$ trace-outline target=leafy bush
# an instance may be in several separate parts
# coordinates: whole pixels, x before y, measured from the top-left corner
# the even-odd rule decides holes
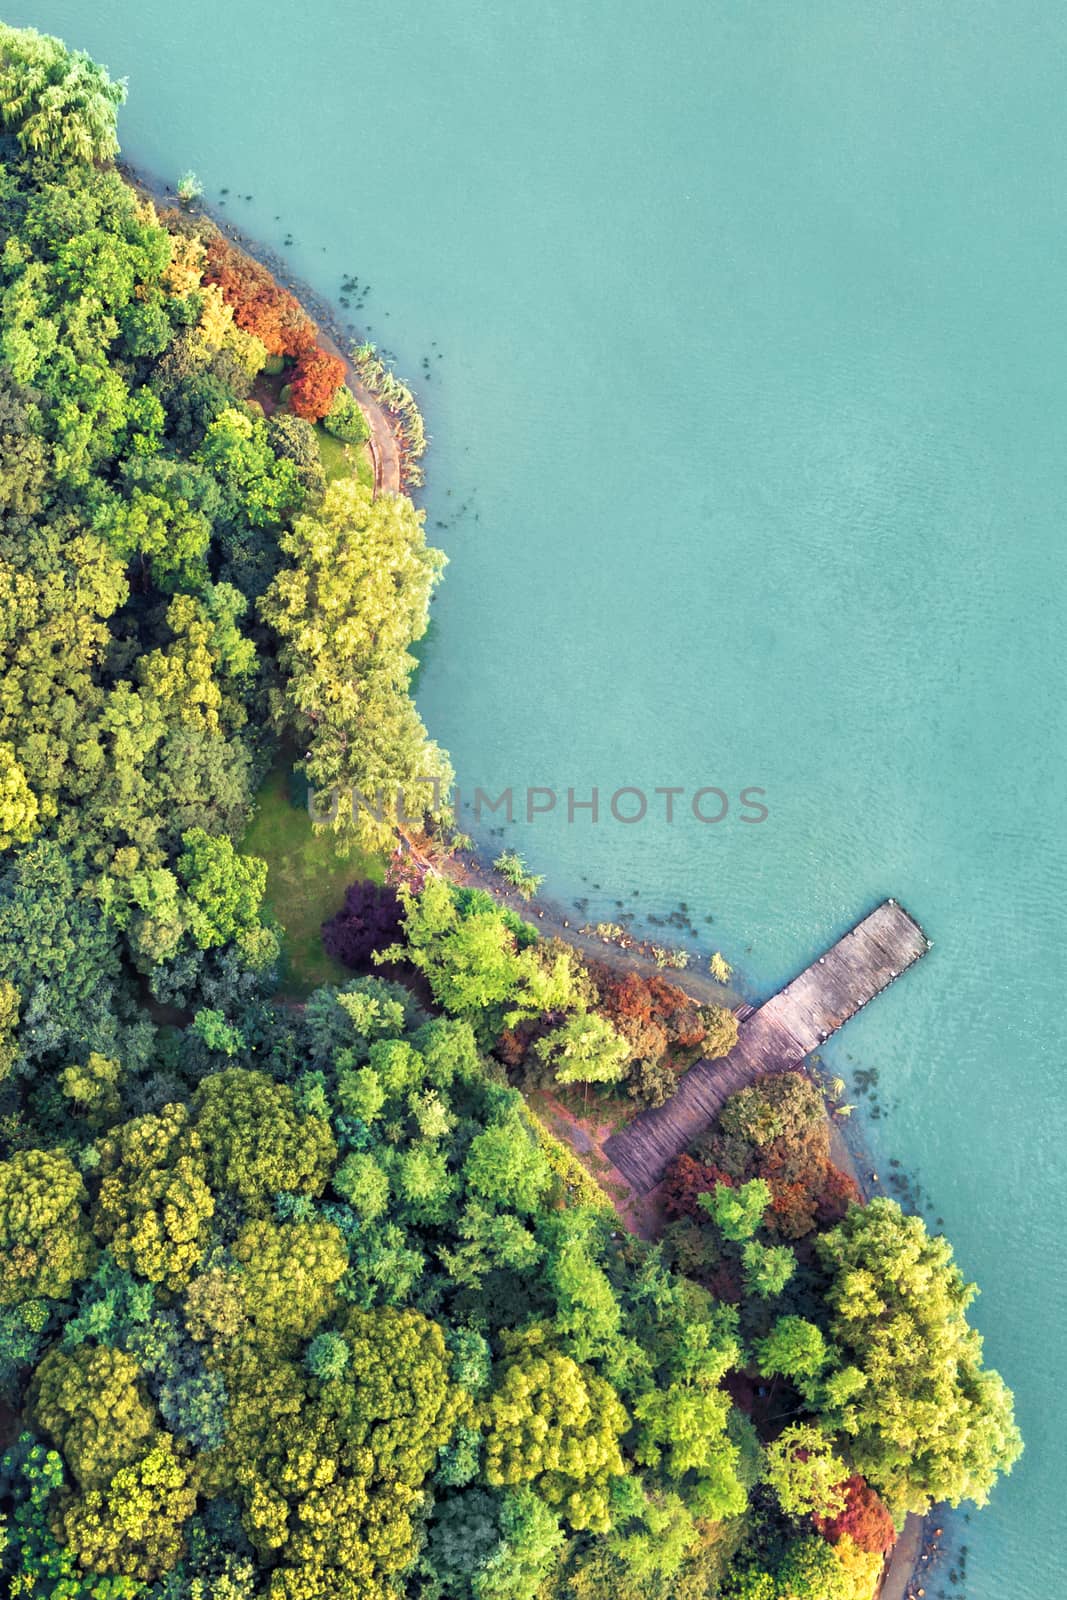
[[[544,880],[542,876],[530,872],[522,856],[512,850],[504,850],[493,862],[494,869],[528,901],[541,886]]]
[[[345,443],[355,446],[361,445],[370,438],[370,428],[365,413],[348,386],[342,382],[335,395],[331,406],[323,419],[323,425],[328,433]]]

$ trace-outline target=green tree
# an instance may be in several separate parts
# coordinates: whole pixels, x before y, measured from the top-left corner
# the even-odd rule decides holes
[[[813,1424],[797,1423],[789,1426],[766,1447],[766,1479],[787,1515],[798,1516],[808,1515],[833,1516],[843,1509],[845,1502],[843,1486],[849,1475],[849,1468],[835,1455],[831,1438],[819,1427]]]
[[[699,1195],[696,1201],[712,1219],[726,1240],[733,1242],[740,1242],[749,1238],[759,1226],[772,1197],[769,1185],[761,1179],[754,1179],[737,1187],[718,1182],[712,1192]]]
[[[373,1155],[367,1152],[352,1152],[347,1155],[334,1172],[331,1182],[333,1189],[356,1210],[363,1221],[369,1223],[375,1221],[385,1213],[389,1198],[389,1176]],[[370,1070],[362,1069],[360,1076]]]
[[[471,1192],[498,1206],[524,1213],[535,1213],[552,1183],[552,1172],[546,1157],[526,1119],[517,1095],[502,1117],[481,1130],[472,1141],[464,1168],[465,1183]]]
[[[777,1569],[777,1595],[797,1600],[854,1600],[870,1591],[857,1587],[851,1575],[842,1564],[836,1550],[824,1540],[810,1534],[789,1544]]]
[[[577,1082],[590,1083],[617,1083],[624,1077],[631,1057],[630,1045],[603,1016],[596,1012],[574,1011],[565,1021],[538,1040],[534,1047],[534,1054],[555,1081],[562,1084]]]
[[[98,530],[121,558],[128,563],[140,557],[142,583],[150,574],[157,587],[169,590],[176,588],[197,590],[208,586],[208,571],[205,558],[210,543],[211,525],[204,513],[183,498],[169,499],[135,485],[106,504],[98,519]]]
[[[21,1052],[33,1060],[68,1062],[86,1048],[111,1054],[118,1030],[112,1002],[121,971],[116,938],[90,899],[79,896],[79,882],[72,860],[51,841],[42,839],[11,856],[0,870],[0,980],[10,983],[22,997],[18,1042]]]
[[[257,858],[240,854],[225,836],[212,837],[197,827],[182,835],[183,850],[177,861],[177,872],[185,887],[190,901],[189,922],[193,937],[200,948],[208,949],[227,944],[256,927],[266,885],[267,863]]]
[[[922,1218],[904,1215],[895,1201],[879,1198],[865,1208],[851,1207],[843,1222],[817,1240],[816,1251],[831,1280],[826,1296],[830,1314],[829,1331],[838,1364],[862,1372],[865,1384],[838,1406],[828,1401],[823,1418],[828,1427],[847,1436],[854,1466],[881,1492],[893,1511],[924,1511],[933,1500],[985,1502],[998,1473],[1009,1471],[1023,1448],[1014,1420],[1011,1394],[998,1374],[983,1367],[981,1337],[968,1323],[966,1312],[977,1291],[964,1280],[945,1238],[929,1236]]]
[[[728,1458],[735,1453],[726,1436],[726,1423],[730,1407],[729,1395],[719,1389],[675,1380],[666,1387],[649,1391],[634,1403],[634,1414],[638,1425],[635,1455],[645,1465],[660,1467],[669,1477],[677,1479],[708,1466],[716,1453]]]
[[[566,1352],[580,1362],[606,1358],[619,1341],[622,1325],[621,1307],[609,1279],[598,1259],[602,1249],[599,1217],[593,1212],[574,1207],[545,1222],[539,1231],[546,1245],[545,1276],[556,1300],[555,1324]]]
[[[500,1546],[500,1496],[481,1488],[474,1487],[436,1502],[428,1532],[426,1558],[436,1577],[446,1584],[446,1593],[471,1596],[471,1582]]]
[[[104,68],[81,51],[70,51],[58,38],[0,24],[0,78],[4,83],[0,99],[0,122],[15,133],[24,152],[58,161],[102,162],[118,154],[116,131],[116,112],[126,96],[125,81],[113,82]]]
[[[520,1486],[502,1493],[499,1502],[499,1544],[473,1576],[472,1588],[475,1600],[519,1600],[536,1593],[555,1565],[565,1540],[558,1516],[538,1495],[528,1488]]]
[[[573,948],[558,940],[540,940],[535,930],[481,891],[460,891],[440,877],[432,876],[418,895],[401,887],[405,941],[376,954],[375,961],[407,960],[425,975],[438,1004],[452,1015],[469,1021],[479,1041],[487,1045],[496,1039],[503,1027],[513,1028],[526,1019],[587,1009],[592,996],[590,984]],[[608,1049],[609,1035],[595,1022],[595,1040]],[[579,1045],[577,1033],[563,1037],[558,1043]]]
[[[222,1055],[231,1059],[239,1055],[246,1048],[246,1040],[241,1031],[228,1021],[222,1012],[213,1008],[201,1008],[195,1014],[189,1030],[213,1054]]]
[[[274,453],[280,458],[293,461],[299,469],[301,482],[308,505],[320,501],[326,487],[326,478],[317,436],[310,422],[289,412],[278,411],[267,419],[267,439]]]
[[[520,1217],[508,1212],[501,1212],[486,1204],[471,1200],[461,1212],[455,1225],[456,1244],[440,1247],[439,1256],[449,1276],[456,1284],[479,1288],[488,1273],[499,1268],[507,1268],[516,1273],[528,1273],[544,1258],[544,1248]]]
[[[458,1178],[449,1169],[447,1152],[438,1148],[431,1140],[420,1140],[395,1155],[390,1164],[393,1185],[401,1218],[421,1227],[438,1226],[444,1223],[449,1206],[458,1184]]]
[[[634,1475],[614,1482],[612,1501],[613,1532],[606,1542],[608,1549],[622,1567],[624,1575],[622,1593],[627,1593],[631,1584],[634,1591],[646,1592],[646,1587],[673,1581],[699,1536],[693,1518],[681,1495],[650,1490]]]
[[[777,1318],[769,1334],[755,1343],[760,1373],[767,1378],[781,1375],[794,1380],[809,1381],[818,1377],[828,1362],[828,1351],[823,1334],[815,1324],[799,1316],[787,1315]]]
[[[305,1356],[305,1366],[310,1375],[322,1382],[328,1382],[342,1377],[348,1365],[350,1357],[350,1348],[341,1334],[327,1331],[317,1335],[310,1341]]]
[[[730,1400],[720,1384],[728,1371],[742,1363],[736,1311],[715,1306],[695,1285],[671,1283],[653,1258],[635,1288],[648,1312],[635,1324],[651,1357],[650,1369],[641,1378],[641,1393],[631,1402],[635,1423],[632,1446],[634,1459],[684,1489],[687,1504],[694,1515],[719,1520],[744,1510],[746,1503],[741,1451],[729,1432]]]
[[[0,1164],[0,1305],[12,1305],[44,1295],[59,1298],[68,1296],[74,1283],[91,1272],[94,1254],[85,1211],[87,1196],[82,1177],[66,1155],[39,1150],[17,1151],[9,1160]]]
[[[781,1294],[796,1270],[797,1260],[793,1251],[786,1245],[768,1247],[753,1239],[744,1241],[742,1252],[743,1280],[746,1293],[765,1299],[772,1299]]]
[[[358,446],[366,441],[370,435],[369,425],[362,409],[347,385],[343,384],[338,390],[330,410],[322,422],[327,432],[349,444]]]
[[[521,977],[514,931],[492,901],[477,904],[463,914],[452,886],[444,879],[432,875],[417,896],[404,886],[400,892],[404,913],[405,943],[381,952],[380,960],[408,960],[427,977],[436,1002],[453,1015],[469,1018],[476,1028],[489,1008],[501,1008],[515,994]]]
[[[211,423],[195,461],[216,475],[229,502],[231,516],[246,521],[254,528],[267,528],[279,526],[288,514],[301,505],[304,493],[296,463],[276,456],[270,446],[265,423],[242,409],[227,408]]]

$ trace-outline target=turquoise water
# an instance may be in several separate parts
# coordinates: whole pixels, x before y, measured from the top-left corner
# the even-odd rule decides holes
[[[1045,1600],[1059,1591],[1064,1429],[1063,1108],[1064,699],[1058,680],[1065,596],[1067,381],[1064,341],[1067,14],[1051,0],[847,0],[686,3],[511,6],[480,0],[372,7],[349,0],[283,5],[39,0],[4,12],[80,42],[133,81],[123,127],[127,154],[172,177],[192,165],[247,230],[278,246],[290,229],[293,267],[328,293],[351,271],[372,286],[363,317],[412,378],[430,361],[422,392],[434,436],[428,521],[452,558],[420,684],[420,707],[469,788],[600,786],[765,788],[768,820],[623,824],[548,817],[507,830],[563,900],[667,914],[680,900],[757,995],[782,980],[885,893],[901,897],[935,939],[933,954],[841,1036],[830,1064],[879,1072],[875,1151],[916,1173],[984,1294],[976,1311],[990,1355],[1016,1389],[1028,1454],[967,1532],[971,1597]]]

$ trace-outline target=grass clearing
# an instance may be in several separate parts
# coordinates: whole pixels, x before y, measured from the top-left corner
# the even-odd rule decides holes
[[[329,434],[321,422],[314,426],[322,461],[328,483],[354,474],[359,482],[372,490],[374,484],[373,465],[367,443],[357,446],[347,444]]]
[[[281,757],[271,770],[257,795],[256,812],[242,843],[242,850],[265,860],[269,866],[265,906],[285,928],[284,955],[279,992],[288,998],[303,999],[320,984],[346,981],[353,975],[328,957],[321,943],[321,923],[340,909],[347,886],[360,877],[384,881],[386,862],[383,856],[353,847],[340,856],[332,835],[315,835],[306,807],[304,777],[294,771],[291,757]]]

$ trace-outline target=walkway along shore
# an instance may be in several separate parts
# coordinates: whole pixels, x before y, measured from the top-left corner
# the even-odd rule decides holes
[[[728,1097],[767,1072],[794,1069],[838,1029],[928,951],[931,944],[920,926],[895,899],[887,899],[846,933],[834,946],[742,1022],[737,1044],[725,1059],[699,1062],[684,1075],[674,1096],[662,1107],[639,1115],[602,1146],[604,1155],[639,1194],[645,1194],[661,1180],[666,1167],[717,1114]],[[878,1591],[880,1600],[909,1600],[916,1592],[926,1523],[924,1518],[909,1514],[884,1568]],[[846,1148],[839,1153],[865,1189]]]
[[[360,380],[349,357],[330,332],[319,323],[319,344],[344,362],[346,370],[346,382],[364,413],[370,430],[369,444],[374,468],[374,489],[375,497],[384,492],[395,494],[402,492],[402,482],[399,445],[390,415],[386,409]],[[239,248],[246,249],[243,239]]]
[[[639,1194],[646,1194],[660,1182],[668,1166],[716,1116],[729,1097],[765,1073],[797,1067],[831,1035],[926,952],[930,945],[919,924],[894,900],[889,898],[852,928],[834,946],[740,1024],[738,1042],[724,1059],[699,1061],[683,1075],[673,1096],[663,1106],[641,1113],[603,1146],[605,1155]]]

